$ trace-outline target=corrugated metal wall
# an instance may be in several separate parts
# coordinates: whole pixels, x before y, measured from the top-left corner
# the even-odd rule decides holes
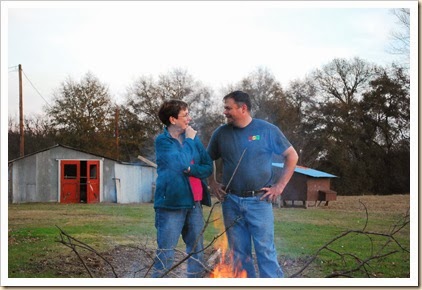
[[[115,181],[117,192],[117,203],[140,203],[151,202],[153,199],[153,184],[155,183],[156,175],[156,169],[152,167],[139,166],[118,164],[116,162],[115,167]]]
[[[13,161],[9,166],[9,202],[15,203],[32,202],[59,202],[59,160],[67,159],[70,160],[100,160],[101,167],[100,171],[102,180],[100,202],[114,202],[125,203],[150,202],[153,198],[153,186],[156,176],[156,168],[129,164],[122,164],[116,161],[76,150],[60,146],[56,146],[44,151]],[[120,180],[120,191],[121,195],[117,198],[116,183],[117,178]]]

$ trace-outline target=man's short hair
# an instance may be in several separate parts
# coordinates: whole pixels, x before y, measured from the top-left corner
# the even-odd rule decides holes
[[[234,91],[224,96],[223,100],[225,101],[229,98],[232,98],[238,106],[241,106],[243,104],[245,104],[246,105],[249,112],[251,111],[251,103],[250,96],[246,93],[242,91]]]

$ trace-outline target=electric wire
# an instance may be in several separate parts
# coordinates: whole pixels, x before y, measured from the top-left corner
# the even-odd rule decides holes
[[[18,66],[10,66],[9,68],[8,66],[8,71],[9,73],[18,71]]]
[[[34,85],[28,77],[22,69],[22,71],[25,77],[31,85],[39,95],[46,103],[50,108],[52,108],[51,106],[48,102],[42,95]]]

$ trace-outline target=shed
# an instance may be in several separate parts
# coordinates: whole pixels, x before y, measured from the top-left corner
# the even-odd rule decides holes
[[[59,144],[49,148],[9,161],[8,166],[8,189],[9,203],[42,202],[77,203],[95,203],[100,202],[123,203],[133,203],[152,202],[156,176],[156,168],[138,163],[127,163],[101,156]]]
[[[301,201],[304,207],[307,208],[310,201],[314,201],[316,206],[325,200],[325,205],[328,205],[328,202],[336,200],[337,193],[331,189],[331,178],[336,178],[337,176],[324,172],[301,166],[296,166],[294,173],[291,179],[284,190],[278,202],[279,207],[287,205],[287,201],[290,201],[292,206],[297,201]],[[273,167],[283,168],[285,164],[281,163],[273,163]]]

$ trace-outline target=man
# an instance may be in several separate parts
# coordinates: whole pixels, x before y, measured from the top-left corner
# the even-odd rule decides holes
[[[269,277],[282,278],[284,274],[277,260],[277,255],[274,243],[274,220],[272,204],[282,192],[293,174],[298,158],[296,151],[280,130],[275,126],[263,120],[252,118],[251,113],[251,102],[248,94],[241,91],[234,91],[224,97],[224,114],[227,120],[227,124],[221,126],[214,131],[207,150],[213,160],[222,159],[223,165],[222,184],[217,183],[215,179],[210,178],[210,186],[213,192],[222,203],[224,222],[230,247],[233,251],[235,262],[241,262],[242,268],[247,271],[247,275],[252,278],[257,277],[252,256],[252,241],[254,246],[259,270],[259,277],[264,278]],[[272,162],[272,153],[281,155],[285,157],[284,169],[277,181],[273,185]]]

